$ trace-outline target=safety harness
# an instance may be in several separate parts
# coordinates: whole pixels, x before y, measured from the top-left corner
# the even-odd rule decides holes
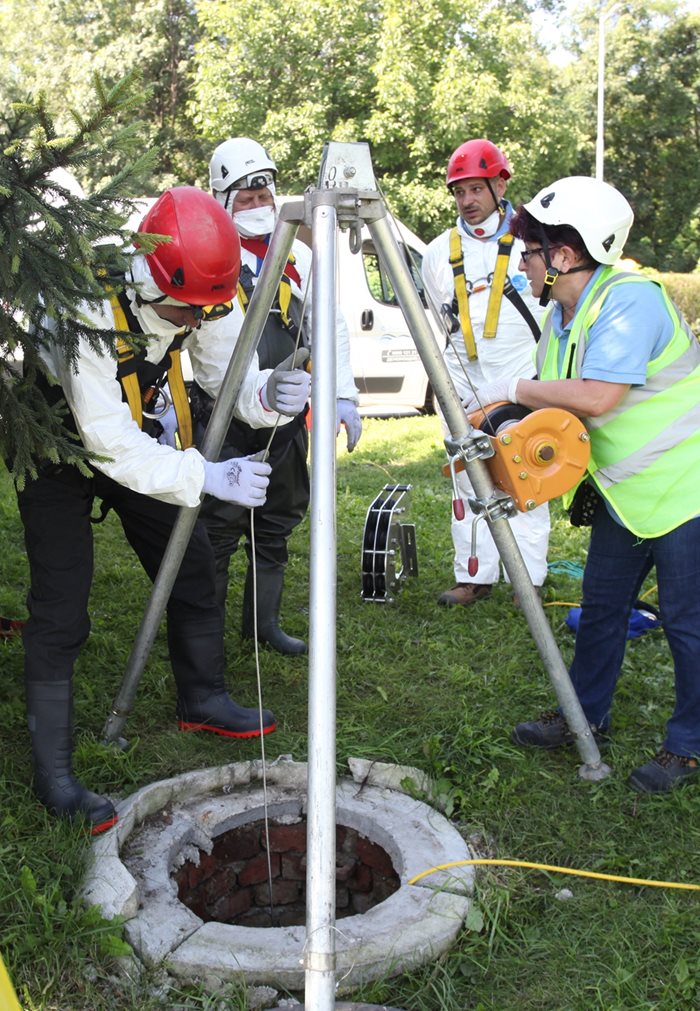
[[[117,377],[120,382],[134,421],[142,428],[144,415],[150,406],[155,406],[155,400],[166,379],[177,417],[179,441],[183,450],[193,445],[192,418],[182,370],[181,357],[181,345],[189,331],[183,330],[170,345],[165,359],[155,367],[146,361],[145,350],[135,349],[125,337],[117,337]],[[134,333],[142,332],[137,320],[131,311],[126,293],[111,293],[110,300],[117,330]],[[151,366],[149,375],[143,376],[146,366]]]
[[[296,266],[296,258],[290,253],[282,275],[280,281],[278,296],[279,307],[282,321],[285,327],[289,327],[291,323],[289,312],[292,296],[291,281],[295,282],[297,286],[301,291],[301,278]],[[264,260],[269,248],[267,241],[241,237],[241,243],[242,247],[256,256],[260,261]],[[238,287],[238,300],[242,310],[246,311],[248,299],[240,283]]]
[[[483,338],[492,339],[496,337],[502,299],[504,295],[518,311],[530,329],[536,342],[540,337],[540,327],[508,276],[508,269],[514,236],[509,233],[505,234],[498,239],[498,251],[493,273],[481,284],[475,285],[466,279],[461,236],[458,228],[454,227],[450,233],[449,260],[453,273],[458,315],[468,358],[473,361],[478,357],[475,337],[470,317],[468,301],[471,293],[483,291],[490,285],[490,291],[483,333]]]

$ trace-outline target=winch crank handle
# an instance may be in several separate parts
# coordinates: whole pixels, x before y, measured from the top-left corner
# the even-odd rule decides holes
[[[449,462],[450,473],[453,489],[453,513],[456,520],[463,520],[465,516],[465,509],[464,502],[460,495],[457,484],[455,468],[457,457],[453,455]]]
[[[470,555],[468,559],[467,566],[468,574],[472,577],[476,575],[478,571],[479,565],[478,557],[476,552],[477,536],[476,528],[479,521],[482,517],[481,515],[476,515],[472,522],[471,540]]]

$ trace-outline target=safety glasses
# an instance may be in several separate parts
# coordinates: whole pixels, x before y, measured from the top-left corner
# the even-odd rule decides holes
[[[187,306],[192,312],[197,320],[206,322],[219,320],[225,317],[232,312],[233,306],[232,300],[222,303],[204,306],[194,305]]]
[[[179,307],[189,309],[198,321],[215,321],[225,317],[233,310],[233,301],[228,301],[223,303],[207,305],[203,306],[184,303]],[[136,299],[138,307],[146,305],[156,305],[165,301],[168,296],[164,295],[154,299],[146,300],[137,294]]]

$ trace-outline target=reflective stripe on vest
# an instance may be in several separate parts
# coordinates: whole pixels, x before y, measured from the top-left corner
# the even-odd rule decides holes
[[[178,423],[178,434],[182,450],[191,447],[193,442],[192,417],[182,369],[180,348],[169,351],[171,364],[167,371],[168,384]],[[143,398],[139,383],[137,369],[137,361],[133,347],[123,337],[117,337],[118,378],[124,390],[134,420],[141,429],[143,425]],[[130,332],[128,321],[116,295],[112,294],[110,300],[117,330]]]
[[[619,404],[601,417],[584,419],[591,436],[591,456],[588,471],[601,494],[608,500],[627,528],[640,537],[659,537],[700,513],[697,467],[700,456],[700,346],[683,318],[663,288],[659,285],[666,309],[674,325],[673,337],[657,357],[648,363],[646,385],[632,387]],[[537,355],[540,379],[578,378],[583,362],[590,328],[598,317],[606,296],[617,283],[655,283],[637,275],[605,268],[574,318],[561,367],[558,363],[558,341],[552,334],[551,313],[546,321]]]

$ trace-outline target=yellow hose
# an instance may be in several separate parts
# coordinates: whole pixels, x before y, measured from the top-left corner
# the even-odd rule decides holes
[[[521,867],[615,882],[651,887],[659,887],[695,891],[700,891],[700,885],[683,883],[634,878],[617,875],[613,875],[565,867],[518,860],[480,858],[456,861],[436,866],[419,873],[408,881],[408,885],[413,885],[422,879],[438,871],[460,866],[473,865],[483,865]]]

